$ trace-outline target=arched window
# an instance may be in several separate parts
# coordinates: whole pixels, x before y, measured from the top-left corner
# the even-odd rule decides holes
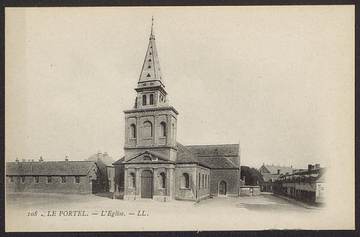
[[[151,122],[147,121],[145,123],[144,121],[143,128],[143,138],[149,138],[153,136],[152,126]]]
[[[154,95],[152,94],[150,94],[150,99],[149,104],[152,105],[154,104]]]
[[[160,123],[161,127],[161,136],[164,136],[165,138],[166,134],[166,123],[165,122],[162,122]]]
[[[183,175],[181,177],[181,185],[179,185],[183,188],[189,188],[189,175],[187,173],[183,173]]]
[[[146,104],[146,95],[143,95],[142,98],[142,103],[144,107]]]
[[[136,125],[135,124],[131,124],[131,130],[130,135],[131,133],[131,138],[136,138]]]
[[[129,187],[131,188],[135,188],[136,187],[136,183],[135,180],[136,182],[135,174],[134,173],[130,173],[129,180]]]
[[[143,159],[145,161],[151,161],[151,157],[149,156],[144,156]]]
[[[165,173],[161,172],[163,173],[160,173],[160,186],[161,188],[165,188],[166,186],[166,177]]]

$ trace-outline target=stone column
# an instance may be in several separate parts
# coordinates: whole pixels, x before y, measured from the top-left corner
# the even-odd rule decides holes
[[[135,175],[136,179],[135,181],[136,185],[135,190],[135,199],[137,199],[141,197],[141,178],[140,169],[141,168],[137,167],[135,169]]]
[[[166,194],[165,201],[167,202],[171,201],[172,198],[174,194],[175,183],[174,174],[174,169],[172,168],[166,168]]]
[[[135,147],[137,147],[140,142],[142,138],[141,136],[141,132],[142,128],[140,122],[140,116],[136,116],[136,142]]]
[[[124,200],[129,200],[128,193],[128,168],[124,168]]]

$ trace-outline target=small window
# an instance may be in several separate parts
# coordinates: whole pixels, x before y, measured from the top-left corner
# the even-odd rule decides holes
[[[187,173],[183,173],[183,174],[181,178],[181,187],[184,188],[189,188],[189,175]]]
[[[149,65],[148,68],[151,68],[151,65]]]
[[[9,176],[10,180],[10,182],[13,182],[14,181],[13,177],[14,178],[13,176]]]
[[[47,176],[47,182],[50,183],[52,182],[52,177],[51,176]]]
[[[149,54],[150,55],[152,55],[151,51]]]
[[[165,137],[166,135],[166,123],[165,122],[161,122],[160,124],[161,130],[161,136]]]
[[[148,72],[147,77],[151,77],[150,72],[149,74]]]
[[[146,86],[146,83],[143,83],[143,86]]]
[[[150,59],[147,61],[151,62],[153,60]]]
[[[204,188],[204,183],[205,185],[204,180],[204,174],[202,174],[202,188]]]
[[[143,95],[142,98],[142,103],[144,107],[146,104],[146,95]]]
[[[35,183],[39,183],[39,176],[34,176],[34,181]]]
[[[66,176],[61,176],[61,183],[66,183]]]
[[[198,189],[202,188],[201,187],[201,175],[200,172],[198,177],[199,177]]]
[[[80,183],[80,177],[79,176],[75,176],[75,183]]]
[[[152,81],[150,84],[151,85],[153,85]]]
[[[149,156],[144,156],[143,159],[145,161],[151,161],[151,157]]]
[[[21,176],[21,180],[23,184],[25,181],[25,176]]]
[[[150,99],[149,104],[152,105],[154,104],[154,95],[152,94],[150,94]]]
[[[161,172],[163,173],[160,173],[160,186],[161,188],[165,188],[166,186],[166,177],[165,173]]]
[[[135,124],[131,124],[131,131],[130,135],[131,133],[131,138],[136,138],[136,125]]]
[[[129,180],[129,185],[131,188],[135,188],[136,187],[136,183],[135,180],[136,182],[135,174],[134,173],[130,173]]]

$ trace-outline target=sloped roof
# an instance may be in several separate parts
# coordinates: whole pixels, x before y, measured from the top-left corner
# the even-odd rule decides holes
[[[201,157],[203,158],[199,158],[205,163],[209,165],[208,166],[212,169],[239,169],[239,167],[227,158],[225,157],[219,157],[207,158]]]
[[[195,155],[188,149],[183,145],[179,143],[177,143],[178,150],[177,153],[176,163],[181,164],[187,164],[192,163],[201,165],[205,167],[210,168],[210,166],[201,159]]]
[[[52,175],[52,176],[56,175],[60,176],[61,175],[87,175],[92,167],[96,164],[92,161],[49,161],[45,162],[6,162],[6,175],[35,175],[33,176],[40,175]]]
[[[96,162],[100,161],[104,163],[106,166],[110,166],[116,161],[111,157],[109,156],[104,154],[98,153],[99,154],[94,154],[87,159],[87,161],[92,161]]]
[[[263,165],[263,167],[265,167],[270,173],[271,174],[278,174],[278,170],[280,170],[280,174],[285,174],[287,173],[292,174],[293,170],[293,168],[291,167],[279,166],[267,165]]]
[[[118,165],[123,164],[124,160],[125,162],[125,157],[123,157],[119,159],[112,164],[114,165]]]
[[[310,182],[324,182],[324,176],[326,172],[326,168],[318,168],[320,169],[315,169],[308,171],[299,172],[294,174],[288,175],[280,175],[277,180],[280,182]]]
[[[223,156],[221,157],[228,156],[239,156],[239,152],[240,146],[239,144],[223,144],[219,145],[194,145],[186,146],[187,149],[194,154],[200,157],[207,156],[207,157],[212,156]]]

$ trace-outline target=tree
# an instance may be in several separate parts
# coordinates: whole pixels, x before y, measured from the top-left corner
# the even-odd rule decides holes
[[[263,181],[262,175],[254,168],[251,168],[247,166],[241,166],[241,178],[243,181],[245,176],[245,185],[257,185],[262,181]]]

